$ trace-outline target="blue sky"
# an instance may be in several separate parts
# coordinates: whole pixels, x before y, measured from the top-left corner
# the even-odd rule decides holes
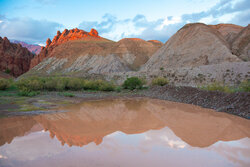
[[[165,42],[180,28],[184,25],[191,22],[202,22],[207,24],[230,23],[245,26],[250,23],[250,0],[80,0],[5,0],[0,0],[0,36],[6,36],[11,39],[21,40],[30,43],[44,44],[47,38],[53,38],[57,30],[69,29],[77,27],[88,31],[92,28],[96,28],[101,36],[117,41],[126,37],[138,37],[146,40],[155,39]]]

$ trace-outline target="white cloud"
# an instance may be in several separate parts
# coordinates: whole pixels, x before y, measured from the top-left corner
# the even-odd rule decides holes
[[[202,22],[207,24],[230,23],[246,26],[250,21],[250,0],[220,0],[217,4],[205,11],[199,12],[197,13],[185,14],[181,16],[164,16],[158,19],[149,21],[144,15],[136,15],[134,18],[120,19],[110,14],[105,14],[100,21],[83,21],[78,27],[87,31],[93,28],[97,29],[100,35],[106,38],[117,41],[123,38],[138,37],[146,40],[155,39],[165,42],[179,29],[187,23],[198,22]],[[36,20],[29,18],[15,18],[9,19],[1,15],[0,16],[0,36],[6,36],[9,38],[24,41],[30,43],[45,43],[47,38],[53,38],[57,30],[62,30],[65,26],[59,23],[42,20]]]
[[[221,0],[214,6],[206,11],[198,12],[200,13],[185,14],[181,16],[169,16],[164,18],[160,18],[156,20],[150,21],[143,15],[138,15],[131,19],[120,20],[114,16],[110,14],[105,14],[100,22],[89,22],[83,21],[78,27],[88,31],[93,27],[94,27],[98,30],[100,35],[102,36],[116,41],[126,37],[128,38],[132,37],[136,37],[141,38],[146,40],[155,39],[160,41],[165,42],[179,29],[183,26],[188,23],[197,22],[201,22],[207,24],[230,23],[236,23],[240,25],[246,25],[250,17],[250,0]],[[242,16],[239,18],[236,16]]]
[[[19,40],[24,41],[30,43],[41,43],[45,42],[47,38],[52,37],[57,34],[55,33],[64,26],[60,24],[55,22],[51,22],[46,20],[36,20],[29,18],[11,18],[13,19],[4,18],[0,23],[0,36],[4,37],[5,36],[11,39]]]

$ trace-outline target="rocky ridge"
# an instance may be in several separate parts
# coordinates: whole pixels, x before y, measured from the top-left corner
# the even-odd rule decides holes
[[[46,47],[42,49],[41,53],[37,57],[32,60],[31,67],[33,67],[30,72],[44,72],[48,74],[59,73],[76,73],[101,74],[113,72],[125,72],[129,71],[138,70],[141,65],[145,64],[150,57],[162,46],[162,42],[154,40],[150,41],[146,41],[138,38],[125,38],[117,42],[111,41],[106,39],[99,36],[97,31],[93,29],[88,33],[82,30],[76,29],[72,30],[66,30],[62,33],[58,32],[52,41],[48,38]],[[34,66],[37,64],[38,64],[35,68]],[[41,62],[40,64],[37,63]]]
[[[24,47],[28,49],[28,50],[34,54],[38,55],[39,54],[41,50],[41,46],[32,44],[29,44],[25,42],[16,40],[12,40],[10,41],[17,44],[21,44],[23,48]]]
[[[82,40],[89,41],[94,40],[98,40],[100,41],[105,39],[103,38],[101,38],[98,34],[98,33],[95,29],[91,29],[91,31],[89,32],[75,28],[70,30],[66,29],[61,33],[60,31],[57,31],[57,35],[54,37],[52,41],[51,40],[49,37],[46,42],[46,46],[41,48],[41,50],[40,54],[33,59],[31,63],[30,68],[34,67],[35,66],[45,59],[51,53],[55,47],[59,45],[68,41],[77,40]]]
[[[21,44],[15,44],[10,42],[7,37],[1,38],[0,36],[0,70],[3,72],[7,72],[15,77],[17,77],[26,72],[29,70],[30,63],[32,59],[34,56],[28,49],[21,46]]]

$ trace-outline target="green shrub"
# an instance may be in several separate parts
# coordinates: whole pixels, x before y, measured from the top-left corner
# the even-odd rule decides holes
[[[241,83],[239,86],[239,90],[242,91],[246,92],[250,92],[250,80],[246,80],[242,82]]]
[[[56,80],[52,79],[47,79],[44,84],[44,89],[50,91],[55,91],[56,90],[56,86],[57,84]]]
[[[28,78],[22,79],[16,82],[16,85],[19,90],[39,91],[40,90],[55,91],[59,91],[70,90],[75,91],[84,89],[87,90],[95,90],[108,91],[112,91],[115,89],[115,85],[109,82],[101,80],[86,80],[79,78],[59,77],[35,77],[32,77]]]
[[[163,86],[167,84],[168,84],[168,80],[166,78],[158,77],[152,80],[152,85],[156,85]]]
[[[7,90],[5,89],[9,88],[10,84],[8,80],[6,79],[0,79],[0,90]]]
[[[65,83],[63,82],[58,82],[57,80],[56,84],[56,88],[55,86],[56,91],[64,91],[66,87]]]
[[[129,77],[131,78],[127,78],[124,82],[123,85],[122,85],[124,89],[128,89],[132,90],[137,89],[141,89],[143,85],[143,83],[141,79],[137,77]]]
[[[28,85],[30,90],[35,90],[33,91],[42,90],[43,89],[43,85],[42,81],[41,81],[37,79],[33,79],[35,80],[30,80],[28,81]]]
[[[116,92],[121,92],[121,87],[119,86],[118,85],[115,89]]]
[[[43,80],[40,78],[35,77],[31,77],[31,78],[20,79],[20,80],[16,82],[16,85],[18,89],[22,91],[22,90],[26,90],[35,91],[42,90],[44,87]]]
[[[114,91],[115,89],[115,85],[112,83],[106,82],[104,82],[100,85],[99,90],[104,91]]]
[[[7,68],[5,71],[5,73],[10,74],[11,72],[11,70]]]
[[[69,90],[80,90],[84,88],[85,81],[83,79],[75,78],[71,78],[70,80],[69,78],[66,88]]]
[[[202,89],[210,91],[218,91],[222,92],[231,93],[235,92],[235,89],[232,87],[227,86],[216,82],[215,82],[211,84],[206,86],[201,87]]]

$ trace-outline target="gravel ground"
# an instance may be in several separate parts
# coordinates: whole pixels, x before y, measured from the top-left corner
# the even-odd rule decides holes
[[[235,93],[226,93],[214,91],[206,91],[191,87],[182,87],[164,86],[162,87],[158,86],[142,92],[143,95],[149,97],[178,102],[197,105],[202,107],[207,108],[213,109],[220,112],[224,112],[240,116],[245,118],[250,119],[250,93],[241,92]]]

